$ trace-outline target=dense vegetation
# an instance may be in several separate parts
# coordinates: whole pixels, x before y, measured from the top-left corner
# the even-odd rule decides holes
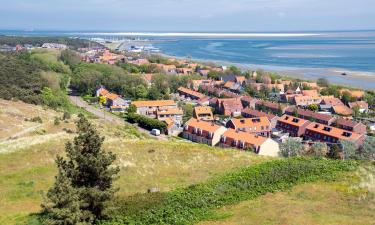
[[[253,166],[208,181],[208,182],[190,186],[186,188],[182,188],[166,193],[149,194],[134,196],[127,201],[117,206],[117,210],[111,213],[117,216],[111,221],[101,223],[107,225],[132,224],[191,224],[206,219],[214,217],[212,210],[223,206],[254,198],[269,192],[282,191],[288,189],[297,184],[320,179],[333,179],[337,173],[344,171],[349,171],[354,169],[357,164],[351,161],[326,160],[310,158],[292,158],[272,161]]]
[[[167,127],[165,123],[156,119],[155,119],[137,114],[135,113],[129,113],[126,117],[127,121],[131,123],[136,123],[141,127],[147,129],[147,130],[158,129],[163,133],[165,132]]]
[[[23,45],[28,44],[38,47],[42,46],[45,43],[55,43],[64,44],[73,49],[84,48],[88,48],[91,44],[91,47],[98,47],[103,46],[99,44],[99,43],[81,39],[76,38],[60,37],[32,37],[12,36],[0,36],[0,45],[4,45],[15,46],[19,44]]]

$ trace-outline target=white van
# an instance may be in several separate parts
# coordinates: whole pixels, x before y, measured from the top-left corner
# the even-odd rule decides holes
[[[160,134],[160,130],[158,129],[152,129],[151,134],[155,136],[159,136]]]

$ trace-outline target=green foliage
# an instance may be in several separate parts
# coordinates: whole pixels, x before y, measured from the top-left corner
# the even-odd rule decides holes
[[[348,91],[344,91],[342,94],[341,99],[342,100],[344,104],[349,104],[347,103],[351,102],[355,101],[355,97],[354,99]]]
[[[192,104],[187,104],[189,103],[185,104],[182,107],[184,113],[183,118],[183,123],[184,123],[189,120],[189,119],[193,117],[194,107]]]
[[[139,195],[132,197],[118,207],[117,211],[111,213],[115,218],[111,221],[102,221],[101,225],[130,224],[193,224],[202,220],[206,220],[211,218],[213,214],[213,210],[223,206],[235,204],[241,201],[252,199],[269,192],[284,191],[300,183],[314,181],[318,179],[333,179],[338,172],[355,170],[357,164],[351,161],[326,160],[307,158],[291,158],[289,159],[275,160],[239,170],[211,180],[205,183],[198,184],[164,193]]]
[[[363,160],[375,160],[375,137],[373,137],[367,136],[363,145],[359,150],[357,153],[356,158]]]
[[[72,49],[85,48],[89,47],[90,44],[92,48],[93,47],[102,47],[102,45],[96,42],[81,39],[64,37],[31,37],[11,36],[0,36],[0,45],[6,45],[15,46],[18,44],[24,45],[25,44],[30,44],[34,46],[39,47],[43,45],[45,43],[54,43],[65,44]]]
[[[317,80],[317,84],[321,87],[329,87],[329,81],[325,78],[320,78]]]
[[[340,143],[342,151],[344,155],[344,159],[347,160],[354,158],[354,157],[356,153],[357,147],[354,142],[347,140],[341,140]]]
[[[128,122],[133,123],[138,123],[139,126],[145,129],[150,130],[154,129],[158,129],[163,133],[165,132],[167,127],[165,123],[155,119],[150,118],[145,116],[139,115],[135,113],[129,113],[126,118]]]
[[[284,142],[280,144],[280,152],[283,157],[290,157],[299,156],[303,155],[304,149],[304,148],[303,144],[299,141],[293,138],[287,138]]]
[[[322,158],[326,156],[328,152],[328,147],[326,143],[319,142],[315,142],[310,148],[311,154],[315,157]]]
[[[319,107],[315,104],[311,104],[307,106],[307,109],[311,111],[318,111]]]
[[[60,60],[66,64],[72,67],[80,63],[81,61],[81,59],[78,53],[74,51],[67,49],[61,52]]]
[[[67,109],[72,106],[66,95],[63,91],[57,90],[53,91],[51,88],[45,87],[42,90],[42,99],[43,103],[53,109]]]
[[[56,126],[60,125],[60,119],[57,117],[55,117],[54,122],[55,127]]]
[[[134,105],[132,104],[128,107],[127,112],[130,113],[136,113],[137,111],[137,107]]]
[[[55,161],[58,167],[58,173],[55,178],[55,182],[51,189],[50,188],[48,192],[45,200],[42,204],[43,214],[42,220],[43,224],[50,225],[74,225],[82,222],[83,214],[80,208],[80,206],[82,203],[79,196],[79,190],[72,186],[72,180],[68,176],[66,169],[68,163],[61,157],[59,155]]]
[[[99,136],[95,128],[88,121],[84,116],[80,115],[79,121],[77,122],[78,134],[74,139],[74,143],[68,142],[66,145],[66,151],[67,159],[57,156],[56,163],[59,171],[54,185],[48,192],[46,201],[42,205],[44,217],[47,224],[92,224],[98,219],[103,218],[104,203],[112,198],[116,190],[111,186],[115,175],[119,172],[119,168],[111,166],[116,157],[112,152],[105,152],[102,148],[104,138]]]

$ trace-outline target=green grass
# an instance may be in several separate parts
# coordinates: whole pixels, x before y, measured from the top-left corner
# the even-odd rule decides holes
[[[366,193],[366,190],[353,188],[353,185],[357,183],[357,178],[353,177],[353,173],[345,173],[340,176],[338,180],[333,182],[317,182],[298,185],[287,192],[271,193],[253,200],[245,201],[237,204],[226,206],[216,211],[217,218],[205,222],[201,222],[200,225],[266,225],[280,225],[284,224],[293,225],[307,224],[332,225],[352,225],[356,224],[361,225],[370,225],[374,224],[375,218],[374,209],[375,211],[375,198],[361,198],[362,194]]]
[[[137,193],[145,193],[149,187],[157,187],[162,191],[168,191],[178,187],[184,187],[188,185],[200,182],[227,171],[264,161],[266,159],[250,153],[239,152],[235,150],[222,150],[200,145],[182,142],[162,142],[151,139],[146,139],[132,127],[115,128],[105,124],[98,127],[106,137],[104,148],[116,153],[118,157],[117,164],[121,167],[120,178],[114,183],[120,189],[115,198],[121,200]],[[39,212],[43,194],[53,183],[56,170],[54,160],[56,154],[63,154],[65,139],[64,139],[38,144],[5,154],[0,154],[0,224],[19,224],[31,219],[30,214]]]

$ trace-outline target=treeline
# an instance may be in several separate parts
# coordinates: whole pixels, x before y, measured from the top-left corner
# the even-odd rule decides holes
[[[28,44],[38,47],[42,46],[45,43],[56,43],[68,45],[67,46],[72,49],[85,48],[86,48],[90,46],[93,47],[102,47],[102,45],[96,42],[92,42],[92,41],[75,38],[61,37],[32,37],[10,36],[6,36],[2,35],[1,37],[0,35],[0,45],[4,45],[15,46],[19,44],[23,45]]]
[[[91,95],[99,85],[104,85],[109,90],[121,95],[126,98],[134,99],[150,99],[154,100],[161,99],[169,99],[171,93],[175,92],[180,86],[186,86],[189,80],[195,78],[192,76],[181,76],[162,74],[154,74],[152,79],[151,86],[147,84],[143,74],[137,73],[129,73],[129,71],[118,66],[103,64],[94,64],[80,63],[80,64],[73,66],[73,73],[71,82],[71,86],[78,90],[81,95]]]

